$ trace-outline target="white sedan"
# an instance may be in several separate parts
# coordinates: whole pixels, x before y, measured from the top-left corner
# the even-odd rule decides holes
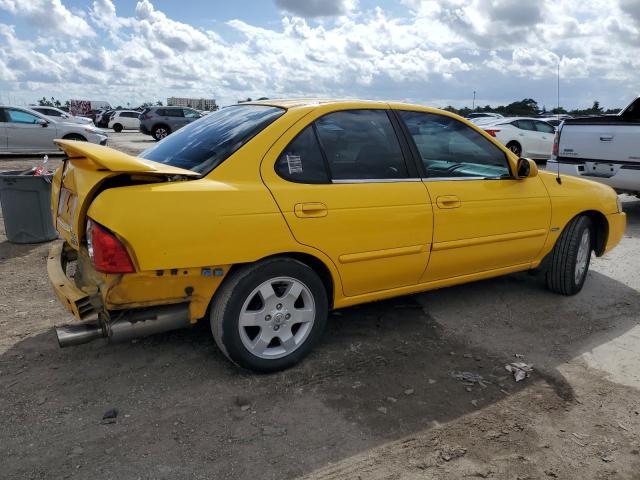
[[[120,132],[124,129],[133,129],[138,130],[140,125],[140,118],[139,120],[140,113],[139,111],[125,110],[121,110],[119,111],[115,111],[109,120],[108,127],[113,129],[116,132]]]
[[[81,124],[88,125],[93,125],[93,121],[89,118],[85,117],[81,117],[72,115],[60,109],[54,107],[44,106],[32,106],[31,109],[42,114],[55,121],[62,122],[68,122]]]
[[[548,123],[535,118],[519,117],[515,118],[504,118],[500,120],[486,124],[478,125],[492,136],[496,138],[514,153],[518,156],[542,160],[547,160],[551,156],[555,132],[555,128]]]

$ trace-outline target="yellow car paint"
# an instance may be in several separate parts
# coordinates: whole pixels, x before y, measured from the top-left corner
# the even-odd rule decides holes
[[[276,255],[291,255],[301,259],[314,259],[313,267],[323,266],[332,282],[332,305],[336,308],[495,276],[536,267],[551,250],[565,225],[578,214],[588,212],[607,227],[601,254],[619,242],[625,227],[625,214],[618,212],[615,193],[606,186],[574,177],[563,177],[561,184],[548,172],[535,172],[523,179],[447,181],[413,178],[406,181],[310,185],[290,183],[277,175],[273,165],[285,146],[312,121],[332,111],[360,108],[416,110],[450,116],[475,129],[504,152],[514,175],[517,158],[483,130],[451,113],[421,106],[379,102],[306,100],[261,103],[286,108],[286,112],[205,177],[190,180],[166,181],[168,175],[193,176],[192,172],[133,157],[107,148],[80,142],[56,141],[70,157],[64,173],[59,168],[53,180],[52,208],[62,238],[83,257],[84,232],[87,215],[110,230],[127,246],[137,272],[121,275],[91,274],[91,265],[81,261],[87,282],[79,287],[89,296],[98,297],[107,311],[189,301],[191,321],[203,317],[214,294],[231,267]],[[126,173],[145,183],[99,191],[100,182]],[[51,282],[61,300],[69,290],[57,273]],[[219,269],[219,276],[203,276],[203,269]],[[66,189],[71,195],[59,205]]]

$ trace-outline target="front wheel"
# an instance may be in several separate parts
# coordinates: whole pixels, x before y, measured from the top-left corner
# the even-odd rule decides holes
[[[113,125],[113,130],[118,133],[122,132],[123,128],[124,127],[120,124],[117,123]]]
[[[277,258],[244,267],[231,273],[215,296],[210,315],[211,329],[217,345],[231,361],[244,368],[259,372],[272,372],[289,368],[306,356],[320,339],[325,328],[328,312],[327,293],[321,280],[311,268],[295,259]]]
[[[569,296],[577,294],[582,288],[585,282],[589,266],[594,241],[592,221],[588,216],[580,215],[571,220],[565,228],[559,238],[552,253],[551,263],[546,274],[547,287],[554,292]]]

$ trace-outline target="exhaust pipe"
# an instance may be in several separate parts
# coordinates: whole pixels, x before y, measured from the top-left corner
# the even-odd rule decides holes
[[[108,342],[120,342],[190,326],[191,324],[188,313],[188,303],[175,305],[138,309],[127,312],[118,317],[110,319],[101,319],[97,322],[63,326],[55,328],[60,347],[65,347],[83,344],[101,338],[106,338]]]

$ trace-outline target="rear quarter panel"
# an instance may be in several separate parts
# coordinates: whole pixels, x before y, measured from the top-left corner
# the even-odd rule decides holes
[[[338,280],[335,268],[328,259],[318,252],[296,243],[276,203],[260,177],[260,163],[266,151],[291,125],[312,110],[301,108],[289,111],[255,137],[204,178],[196,180],[122,187],[103,191],[94,200],[88,210],[89,216],[117,234],[127,245],[139,270],[143,271],[236,264],[256,261],[262,258],[285,252],[310,253],[323,261]]]

